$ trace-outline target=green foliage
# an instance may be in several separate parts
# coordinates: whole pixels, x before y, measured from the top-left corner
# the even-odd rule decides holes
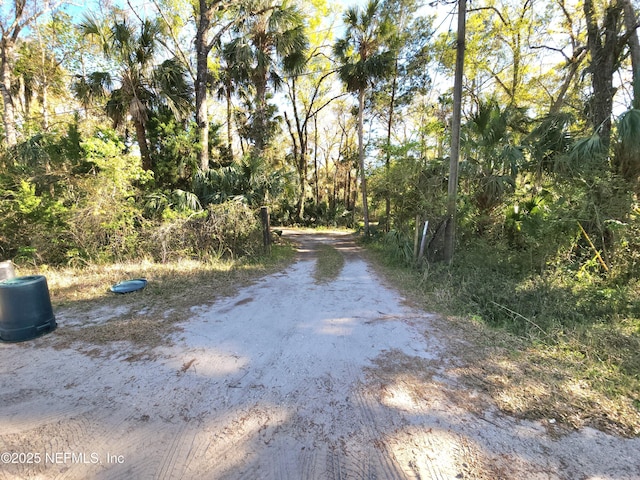
[[[394,261],[408,265],[413,265],[415,261],[414,259],[413,242],[411,238],[406,234],[397,230],[390,230],[384,237],[384,244],[388,254]]]
[[[112,131],[100,130],[93,136],[86,139],[82,144],[87,161],[95,164],[95,170],[77,179],[77,184],[68,201],[73,202],[71,217],[74,241],[81,256],[101,261],[129,258],[138,254],[138,227],[143,221],[142,212],[136,200],[139,195],[138,187],[150,181],[151,177],[149,173],[144,171],[135,157],[123,154],[124,145]]]
[[[67,189],[62,181],[65,170],[65,155],[72,154],[67,137],[58,138],[54,135],[37,134],[18,144],[3,155],[2,163],[7,167],[0,177],[0,216],[2,223],[0,238],[0,249],[6,257],[22,261],[37,262],[59,262],[65,259],[66,252],[72,244],[68,230],[69,209],[64,200],[64,195]]]
[[[239,201],[229,201],[219,204],[210,204],[202,214],[185,217],[177,217],[167,221],[148,224],[143,231],[142,250],[156,261],[166,262],[182,258],[196,258],[202,260],[224,257],[233,257],[256,254],[262,247],[261,227],[256,214],[249,206]]]
[[[573,140],[569,129],[572,122],[576,121],[572,115],[562,112],[543,117],[526,138],[525,142],[530,153],[530,156],[525,166],[530,171],[535,173],[540,177],[543,173],[552,174],[559,174],[568,173],[566,168],[560,160],[566,157],[573,144]]]
[[[386,198],[391,199],[391,228],[407,231],[407,225],[411,224],[417,215],[431,219],[441,218],[445,212],[447,165],[440,159],[425,161],[418,156],[417,147],[413,142],[396,147],[386,147],[390,154],[390,168],[382,167],[378,168],[369,179],[373,205],[381,205]]]
[[[66,221],[68,217],[68,211],[61,202],[46,194],[40,196],[36,191],[36,184],[24,178],[17,178],[13,184],[5,177],[0,185],[0,218],[2,218],[2,226],[0,236],[0,252],[7,258],[12,258],[19,262],[58,262],[63,260],[70,243],[70,236],[66,229]]]
[[[521,248],[536,249],[549,242],[550,238],[547,226],[548,226],[550,211],[544,196],[541,195],[532,197],[507,207],[505,213],[505,222],[504,224],[506,237],[512,246]],[[539,255],[539,250],[535,253]]]
[[[435,310],[446,314],[471,317],[494,327],[499,327],[521,336],[533,336],[550,342],[558,332],[574,330],[585,326],[610,322],[640,313],[640,304],[635,296],[636,284],[624,285],[611,284],[595,275],[584,276],[573,270],[558,268],[541,270],[531,269],[531,257],[528,252],[514,250],[503,244],[490,243],[485,240],[477,239],[462,246],[452,266],[435,263],[428,263],[422,273],[420,285],[426,304]],[[398,234],[391,234],[378,246],[391,263],[405,263],[397,244],[408,242],[397,242]]]
[[[220,204],[211,204],[203,211],[197,196],[188,190],[176,189],[149,192],[154,176],[141,168],[137,157],[123,153],[126,146],[113,130],[99,129],[91,136],[82,138],[77,128],[71,125],[66,136],[57,139],[50,136],[37,136],[18,146],[3,160],[11,162],[11,170],[0,177],[0,215],[3,220],[0,238],[0,252],[18,262],[50,263],[55,264],[117,261],[148,256],[164,261],[181,257],[209,258],[252,254],[259,251],[261,244],[259,224],[252,208],[242,202],[224,202],[222,194],[216,198]],[[260,163],[248,161],[237,166],[235,173],[240,184],[221,185],[230,189],[237,188],[238,195],[248,202],[262,202],[269,191],[275,195],[282,179],[272,178]],[[66,161],[56,160],[48,153],[58,149],[72,153]],[[57,176],[54,167],[67,171],[65,176]],[[36,176],[26,176],[25,172],[41,172]],[[176,126],[163,124],[166,129]]]
[[[343,37],[338,39],[332,49],[339,65],[338,73],[347,90],[351,92],[359,92],[368,88],[374,79],[383,78],[391,73],[394,62],[394,53],[385,45],[385,41],[391,32],[391,24],[382,17],[381,4],[379,0],[371,0],[361,9],[354,7],[349,9],[345,12],[343,20],[346,26],[346,31]]]
[[[579,355],[595,355],[608,365],[591,380],[609,396],[625,395],[640,371],[633,350],[640,340],[637,333],[640,304],[637,296],[640,274],[640,223],[634,191],[637,179],[631,168],[622,169],[624,157],[610,158],[598,135],[585,137],[568,114],[556,114],[539,119],[529,135],[529,122],[517,112],[489,104],[479,110],[466,126],[463,141],[465,160],[462,166],[458,212],[459,243],[454,263],[450,266],[429,261],[417,266],[413,260],[412,234],[415,230],[411,215],[422,202],[416,200],[417,182],[410,163],[400,156],[394,159],[388,172],[379,167],[371,181],[374,198],[390,194],[394,204],[405,214],[395,216],[400,228],[392,231],[373,247],[383,253],[389,263],[413,269],[412,279],[420,278],[420,293],[426,305],[442,313],[470,318],[530,339],[545,348],[567,348]],[[633,153],[635,137],[634,113],[619,122],[616,156],[624,154],[623,147]],[[609,369],[615,373],[617,383],[603,380],[601,372]],[[445,171],[432,177],[447,178]]]
[[[618,123],[618,141],[616,146],[615,167],[618,172],[623,178],[632,183],[634,187],[638,190],[638,182],[640,174],[640,110],[636,109],[631,109],[622,115]]]
[[[640,277],[640,206],[634,205],[631,213],[624,223],[618,220],[608,220],[605,225],[611,237],[611,253],[608,258],[611,270],[610,277],[613,282],[618,285],[623,285],[633,282],[637,282]]]
[[[152,159],[155,185],[161,189],[168,188],[189,189],[193,177],[197,171],[198,165],[197,149],[193,146],[197,144],[197,134],[194,123],[186,124],[177,120],[168,109],[161,109],[152,115],[147,125],[148,131],[149,148]]]
[[[271,216],[272,223],[276,224],[287,225],[293,224],[311,227],[342,227],[353,228],[353,212],[346,209],[346,207],[340,202],[329,203],[322,201],[317,205],[313,199],[307,198],[304,205],[304,213],[301,218],[296,215],[297,207],[296,202],[292,200],[293,196],[289,198],[284,198],[274,206],[273,212]]]
[[[200,202],[196,195],[187,191],[179,189],[167,192],[153,192],[146,195],[144,199],[144,212],[146,217],[155,218],[170,219],[181,216],[188,216],[195,213],[199,213],[202,209]]]
[[[240,200],[252,206],[261,206],[267,198],[276,198],[283,190],[287,177],[284,171],[271,171],[264,161],[260,157],[250,156],[239,162],[234,163],[228,166],[210,169],[205,172],[200,171],[196,175],[193,182],[193,189],[203,205],[222,203],[235,199]]]
[[[461,178],[469,180],[473,190],[471,197],[481,216],[485,217],[500,204],[506,195],[514,191],[517,174],[524,161],[523,149],[519,142],[519,134],[525,127],[527,120],[520,109],[512,107],[501,108],[495,100],[479,103],[477,111],[463,129],[461,142],[463,147],[465,160],[461,166]]]
[[[93,72],[85,76],[79,76],[71,87],[76,96],[86,107],[92,102],[104,102],[105,113],[113,122],[114,127],[122,126],[130,120],[134,126],[143,166],[147,171],[153,168],[147,142],[147,123],[153,111],[160,107],[172,112],[176,119],[181,120],[188,116],[191,96],[191,89],[186,79],[186,68],[176,59],[168,59],[160,63],[156,59],[161,30],[160,24],[156,20],[144,19],[137,25],[124,15],[114,15],[109,23],[103,23],[89,16],[85,17],[80,27],[85,37],[92,39],[102,50],[104,57],[112,63],[112,70],[102,72]]]
[[[602,172],[606,167],[606,159],[608,152],[606,147],[597,133],[589,137],[580,139],[575,142],[568,154],[568,161],[569,167],[574,176],[585,174],[592,177]]]
[[[248,103],[252,103],[243,126],[244,134],[253,145],[256,155],[262,155],[265,148],[273,138],[276,130],[272,119],[276,111],[275,106],[270,104],[271,94],[267,91],[270,84],[277,92],[283,84],[282,73],[293,74],[301,73],[306,63],[308,42],[305,30],[305,17],[297,6],[287,2],[275,5],[271,2],[250,2],[240,7],[247,10],[239,13],[246,16],[245,21],[235,23],[231,40],[223,49],[223,55],[226,65],[226,70],[223,74],[223,89],[230,93],[232,81],[244,88],[245,99]]]

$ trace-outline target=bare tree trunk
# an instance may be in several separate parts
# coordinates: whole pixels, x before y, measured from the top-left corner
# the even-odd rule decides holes
[[[390,103],[389,108],[389,113],[387,127],[387,138],[386,143],[387,149],[385,161],[385,169],[387,177],[387,184],[389,181],[391,150],[391,137],[395,105],[395,101],[397,86],[398,60],[397,55],[395,59],[394,73]],[[390,226],[391,204],[390,192],[387,190],[385,201],[385,231],[389,232]]]
[[[3,118],[7,146],[11,147],[17,145],[17,133],[15,113],[15,106],[11,91],[11,63],[13,51],[22,29],[26,27],[48,11],[55,9],[60,4],[59,0],[34,4],[29,7],[25,0],[14,0],[5,3],[12,3],[13,9],[8,8],[9,12],[13,14],[13,18],[0,14],[0,31],[2,35],[0,39],[0,92],[3,102]]]
[[[367,191],[365,165],[364,136],[364,120],[363,120],[365,101],[365,89],[361,88],[358,93],[359,108],[358,115],[358,150],[359,166],[361,174],[361,186],[363,206],[364,232],[366,238],[370,235],[369,217]]]
[[[7,147],[14,147],[17,143],[17,135],[15,119],[15,107],[11,91],[11,72],[9,62],[12,52],[12,48],[7,39],[2,39],[0,45],[0,92],[3,102],[3,120],[5,131],[5,135]]]
[[[47,131],[49,127],[48,101],[48,85],[46,80],[42,86],[41,95],[42,122],[43,130]]]
[[[549,114],[554,114],[558,112],[563,105],[566,94],[587,53],[587,48],[581,47],[575,51],[573,56],[570,62],[569,71],[567,74],[558,94],[549,111]]]
[[[243,21],[245,17],[240,15],[224,24],[217,23],[218,28],[215,34],[211,35],[211,30],[214,26],[214,19],[223,11],[241,3],[243,0],[198,0],[197,8],[194,6],[196,21],[196,36],[195,40],[196,60],[196,77],[194,86],[196,101],[196,122],[201,150],[200,151],[200,168],[206,171],[209,167],[209,130],[207,81],[208,77],[208,56],[212,49],[229,29]],[[274,7],[268,6],[263,12]],[[252,12],[256,14],[261,12]]]
[[[196,124],[198,131],[198,138],[200,146],[199,157],[200,168],[204,171],[209,169],[209,133],[208,100],[207,80],[208,76],[208,56],[212,48],[208,41],[208,34],[211,28],[211,22],[214,6],[217,2],[212,2],[215,4],[210,6],[206,0],[199,0],[199,9],[196,18],[197,26],[195,42],[196,56],[196,76],[194,88],[195,92],[196,110]]]
[[[337,156],[333,163],[333,167],[335,172],[333,176],[333,192],[331,192],[331,209],[335,209],[336,207],[338,191],[338,158]],[[328,184],[330,179],[329,174],[327,170],[327,182]]]
[[[613,85],[613,76],[617,67],[617,62],[621,52],[618,35],[619,21],[622,8],[620,4],[614,3],[605,9],[603,25],[599,27],[593,0],[584,0],[584,10],[587,27],[587,42],[591,57],[591,75],[593,92],[590,102],[590,109],[589,116],[594,130],[599,136],[607,152],[610,145],[612,122],[611,118],[613,106],[613,99],[616,90]]]
[[[314,118],[314,164],[315,186],[315,200],[316,206],[320,204],[319,183],[318,160],[318,137],[317,114]]]
[[[48,77],[46,71],[46,65],[45,50],[41,48],[41,58],[40,58],[42,74],[43,78],[42,81],[40,94],[41,98],[42,124],[43,130],[47,131],[49,126],[48,103]],[[42,39],[39,30],[37,30],[38,37],[38,41],[42,43]]]
[[[351,170],[350,168],[347,172],[345,186],[344,197],[344,201],[346,208],[346,210],[351,210],[351,206],[350,202],[351,196]]]
[[[631,58],[632,68],[633,100],[633,108],[640,109],[640,43],[637,32],[638,26],[638,18],[632,5],[630,0],[621,0],[623,6],[625,27],[629,36],[628,43]]]
[[[298,198],[296,206],[296,218],[301,221],[304,214],[308,167],[307,162],[309,141],[308,140],[308,122],[309,116],[308,111],[303,121],[301,120],[298,109],[297,88],[295,78],[292,78],[289,92],[291,100],[295,122],[295,134],[290,124],[289,127],[295,145],[296,137],[299,145],[299,155],[294,155],[294,159],[299,178],[299,187]]]
[[[340,158],[342,154],[342,147],[345,134],[344,129],[341,134],[338,146],[338,152],[337,156],[335,160],[335,177],[337,178],[340,171],[339,164],[340,166]],[[348,210],[348,204],[346,194],[347,187],[346,186],[346,178],[344,181],[344,192],[342,198],[344,206],[345,204],[345,209]],[[334,196],[338,195],[339,187],[334,187]],[[345,177],[349,174],[345,172]]]
[[[301,141],[300,164],[302,172],[301,198],[302,200],[300,214],[304,216],[305,207],[305,203],[306,191],[308,175],[308,147],[309,143],[308,134],[307,124],[305,123],[302,130],[301,135]]]
[[[227,147],[229,156],[232,161],[233,159],[232,134],[232,111],[231,86],[229,83],[226,87],[226,93],[225,91],[226,99],[226,104],[227,113],[226,111],[227,123]]]
[[[267,127],[267,102],[266,98],[267,90],[267,80],[266,75],[263,77],[254,79],[254,84],[256,91],[255,119],[251,129],[254,142],[254,151],[256,155],[261,156],[266,146],[267,140],[267,135],[266,131]]]
[[[145,127],[142,122],[136,121],[135,120],[134,124],[136,132],[136,136],[140,151],[142,163],[142,168],[145,170],[152,170],[152,165],[151,158],[148,146],[146,132]]]
[[[298,140],[302,142],[305,140],[301,137],[297,137],[288,115],[285,110],[284,116],[292,140],[293,148],[293,156],[299,181],[298,192],[298,197],[296,203],[296,209],[295,216],[298,221],[302,220],[302,216],[304,215],[304,199],[305,185],[304,158],[302,151],[304,145],[299,145]]]

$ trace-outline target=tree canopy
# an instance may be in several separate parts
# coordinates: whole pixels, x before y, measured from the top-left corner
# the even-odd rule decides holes
[[[91,196],[85,176],[106,173],[95,158],[117,156],[142,168],[131,170],[130,214],[152,219],[149,208],[163,198],[163,215],[203,211],[208,205],[236,198],[253,206],[270,204],[275,222],[357,226],[362,220],[364,231],[411,232],[419,229],[416,219],[430,218],[430,256],[438,259],[444,218],[452,110],[451,98],[455,59],[455,4],[401,0],[374,0],[346,6],[329,0],[273,1],[158,0],[138,8],[137,4],[91,11],[82,17],[69,15],[65,3],[24,0],[4,3],[0,11],[1,160],[4,209],[20,217],[15,194],[25,185],[33,185],[32,196],[63,206],[65,228],[72,228],[73,209]],[[513,205],[544,198],[545,226],[562,238],[582,225],[607,263],[616,261],[621,240],[632,230],[639,187],[638,137],[639,48],[637,7],[631,0],[526,0],[489,0],[468,3],[463,74],[459,223],[466,235],[507,239],[519,245],[533,243],[510,228]],[[2,247],[10,256],[18,249],[5,232]],[[69,239],[68,252],[82,251]]]

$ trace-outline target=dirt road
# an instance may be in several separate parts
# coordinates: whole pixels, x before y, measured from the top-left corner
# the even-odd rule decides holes
[[[95,347],[56,349],[56,332],[23,344],[0,344],[0,479],[406,479],[549,479],[640,479],[640,439],[624,440],[589,429],[561,436],[550,435],[546,423],[518,421],[500,414],[483,394],[460,385],[447,361],[468,344],[443,335],[445,321],[406,305],[398,293],[384,284],[344,234],[305,234],[285,232],[301,242],[300,260],[285,271],[265,278],[210,306],[194,306],[192,318],[174,335],[172,346],[155,348],[153,356],[137,360]],[[339,278],[326,284],[314,282],[314,246],[319,242],[334,243],[347,258]],[[60,328],[89,328],[95,318],[79,318],[71,312],[56,312]]]

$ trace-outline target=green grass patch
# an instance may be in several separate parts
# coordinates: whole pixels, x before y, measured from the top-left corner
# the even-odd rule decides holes
[[[316,253],[317,259],[314,274],[314,278],[317,283],[327,283],[336,279],[342,270],[344,263],[344,256],[334,247],[327,244],[319,244],[316,249]]]
[[[474,345],[458,351],[452,361],[458,371],[456,375],[475,388],[481,388],[490,394],[501,410],[522,418],[552,420],[557,427],[577,428],[587,425],[626,436],[640,436],[640,323],[638,303],[640,291],[638,282],[621,285],[595,275],[586,276],[565,266],[540,267],[524,252],[512,251],[503,247],[476,242],[457,252],[454,265],[431,264],[420,270],[405,266],[381,243],[368,245],[369,252],[391,281],[425,310],[439,313],[448,319],[443,328],[454,338],[463,337]]]

